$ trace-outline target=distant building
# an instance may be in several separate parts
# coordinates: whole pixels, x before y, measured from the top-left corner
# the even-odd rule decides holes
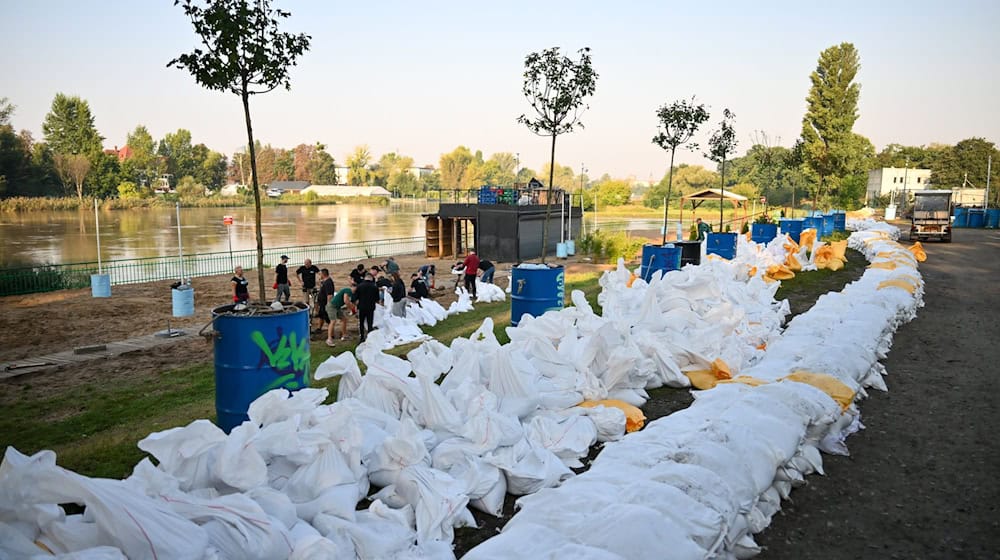
[[[235,184],[237,183],[232,183],[224,186],[219,190],[219,195],[225,197],[230,197],[239,195],[239,189],[245,185]]]
[[[887,195],[894,196],[904,191],[925,190],[930,188],[930,182],[931,170],[927,169],[905,168],[898,168],[890,167],[871,170],[868,173],[866,200],[870,203],[879,197]]]
[[[390,197],[391,193],[383,187],[377,186],[358,186],[336,185],[312,185],[302,190],[302,194],[314,193],[319,196],[340,196],[344,197],[365,196],[377,196]]]
[[[334,167],[336,175],[337,185],[347,185],[348,175],[350,168],[345,166],[335,165]]]
[[[433,166],[429,165],[423,166],[413,166],[408,169],[409,173],[413,175],[418,180],[426,176],[433,174],[435,170]]]
[[[307,181],[273,181],[267,185],[267,190],[270,191],[280,192],[282,194],[297,194],[301,192],[311,184]]]
[[[120,149],[116,146],[112,149],[105,149],[104,152],[105,154],[114,155],[118,158],[119,162],[123,161],[130,158],[133,154],[131,148],[126,145]]]

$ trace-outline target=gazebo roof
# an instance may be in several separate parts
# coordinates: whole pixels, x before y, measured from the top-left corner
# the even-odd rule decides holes
[[[743,202],[749,200],[748,198],[730,191],[722,191],[719,189],[705,189],[688,195],[682,196],[682,200],[718,200],[721,198],[732,201]]]

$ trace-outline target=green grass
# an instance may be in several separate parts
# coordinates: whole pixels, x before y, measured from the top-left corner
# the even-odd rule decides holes
[[[809,309],[821,295],[831,291],[840,291],[845,285],[858,278],[864,273],[867,263],[862,254],[853,250],[849,250],[844,253],[847,258],[844,268],[838,271],[832,271],[827,269],[805,272],[798,272],[793,279],[781,281],[781,285],[774,296],[776,300],[788,299],[793,316],[801,313]]]
[[[0,420],[0,447],[11,445],[24,453],[34,453],[43,449],[55,450],[60,465],[88,476],[122,478],[129,475],[134,465],[146,455],[135,444],[150,433],[185,425],[198,418],[214,419],[214,370],[211,363],[203,363],[152,375],[127,376],[105,384],[94,382],[67,385],[57,389],[35,385],[6,385],[0,399],[3,410]],[[503,302],[477,305],[473,311],[447,318],[424,332],[447,345],[455,338],[469,336],[488,316],[494,320],[494,331],[501,343],[508,342],[505,329],[510,323],[510,298]],[[598,272],[582,274],[568,274],[566,280],[567,304],[572,290],[582,290],[597,312]],[[313,369],[332,355],[355,350],[358,343],[354,340],[331,349],[321,342],[311,344],[311,362]],[[331,401],[335,400],[338,378],[314,382],[311,386],[328,388]],[[419,344],[415,343],[392,349],[390,353],[401,356]]]

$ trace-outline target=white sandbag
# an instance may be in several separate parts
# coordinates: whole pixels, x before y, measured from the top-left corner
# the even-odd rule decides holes
[[[520,523],[515,526],[507,525],[501,534],[478,545],[463,556],[463,560],[521,560],[525,558],[571,558],[575,560],[624,560],[628,557],[600,548],[585,545],[574,542],[567,537],[543,524]]]
[[[569,416],[559,417],[540,415],[535,415],[525,429],[525,435],[529,440],[546,448],[560,458],[567,467],[578,468],[583,466],[579,459],[588,455],[591,446],[597,442],[597,429],[593,421],[588,416],[580,414],[574,414]]]
[[[265,484],[268,478],[267,473],[267,466],[262,456],[257,452],[253,439],[259,431],[257,424],[252,421],[248,421],[234,428],[227,439],[219,448],[217,457],[212,472],[216,478],[231,487],[243,491]]]
[[[555,486],[564,480],[573,476],[572,471],[552,452],[537,444],[529,443],[529,447],[526,453],[512,465],[496,465],[505,473],[509,493],[516,496],[534,493],[543,488]]]
[[[152,433],[138,442],[137,447],[155,457],[159,464],[159,468],[178,479],[181,490],[211,486],[214,480],[213,469],[216,458],[214,450],[226,440],[226,434],[213,423],[207,419],[196,420],[185,426]]]
[[[423,543],[435,540],[452,541],[455,527],[475,526],[475,520],[466,507],[469,499],[465,491],[465,485],[446,473],[423,465],[413,465],[405,468],[400,471],[395,483],[397,493],[412,506],[416,517],[417,543]]]

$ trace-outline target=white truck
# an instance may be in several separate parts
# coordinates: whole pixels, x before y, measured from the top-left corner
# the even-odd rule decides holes
[[[935,238],[947,243],[951,243],[952,237],[951,217],[952,211],[952,192],[945,190],[936,191],[932,190],[914,192],[914,205],[912,210],[910,234],[910,240],[923,240]]]

